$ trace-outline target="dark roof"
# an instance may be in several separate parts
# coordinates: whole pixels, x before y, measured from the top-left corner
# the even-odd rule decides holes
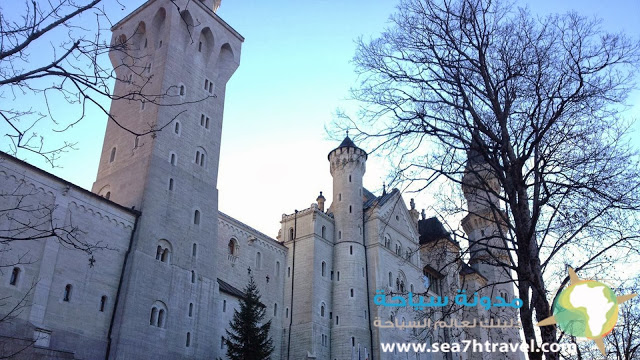
[[[462,262],[462,268],[460,271],[460,275],[467,276],[465,275],[476,274],[486,280],[488,279],[472,267],[470,266],[466,263]]]
[[[480,149],[482,149],[482,141],[480,137],[480,134],[478,130],[474,130],[471,140],[470,147],[467,151],[467,166],[477,165],[485,163],[485,160],[481,153]]]
[[[357,149],[363,152],[365,156],[365,160],[366,159],[368,158],[368,154],[362,149],[356,146],[354,142],[350,139],[348,135],[347,135],[338,147],[329,152],[329,155],[335,151],[335,150],[343,148],[352,148]]]
[[[363,188],[364,189],[364,193],[366,200],[363,205],[363,207],[365,210],[373,206],[379,205],[381,206],[385,204],[388,200],[394,196],[394,194],[399,193],[399,191],[396,187],[392,191],[377,197],[373,194],[367,190]]]
[[[426,219],[418,221],[418,230],[420,235],[419,240],[420,245],[434,241],[439,240],[444,238],[452,241],[449,232],[447,232],[442,223],[435,217],[433,217]]]
[[[217,281],[219,285],[219,290],[228,294],[239,298],[243,298],[245,293],[224,281],[218,278]]]

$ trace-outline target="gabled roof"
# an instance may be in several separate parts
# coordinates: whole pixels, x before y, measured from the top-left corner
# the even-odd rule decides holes
[[[466,276],[467,275],[476,274],[482,278],[486,280],[488,279],[466,263],[464,262],[462,262],[462,268],[460,271],[460,275]]]
[[[381,206],[383,205],[396,194],[399,194],[399,189],[395,188],[390,192],[377,197],[372,193],[367,190],[368,189],[363,188],[363,193],[366,200],[363,205],[363,207],[365,210],[376,205]]]

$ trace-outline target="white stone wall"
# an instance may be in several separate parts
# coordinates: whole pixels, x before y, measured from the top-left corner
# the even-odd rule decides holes
[[[100,358],[104,356],[106,341],[121,274],[121,269],[134,225],[136,215],[130,211],[0,152],[0,208],[7,209],[19,204],[22,211],[2,212],[0,219],[0,228],[4,230],[19,228],[18,223],[43,224],[37,226],[42,232],[53,227],[69,230],[77,228],[75,235],[83,242],[99,246],[91,255],[64,245],[53,236],[35,240],[12,241],[0,247],[0,293],[9,297],[0,307],[0,318],[24,298],[26,307],[17,313],[17,318],[0,323],[0,336],[32,340],[36,327],[51,335],[42,345],[55,351],[67,351],[75,353],[78,358]],[[21,269],[15,285],[10,284],[10,278],[14,267]],[[34,236],[35,232],[9,232],[10,236]],[[69,301],[63,300],[66,284],[72,285]],[[54,209],[52,213],[31,210],[44,207]],[[100,312],[101,299],[106,296],[105,308]],[[90,256],[96,259],[92,267],[89,260]],[[25,354],[29,354],[32,349],[28,349]]]

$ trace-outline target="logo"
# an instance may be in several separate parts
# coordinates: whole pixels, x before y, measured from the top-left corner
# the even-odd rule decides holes
[[[617,322],[618,316],[618,305],[638,295],[632,294],[616,296],[613,290],[606,284],[592,280],[583,280],[578,277],[573,269],[569,267],[570,285],[557,295],[552,306],[553,315],[539,322],[537,326],[544,326],[556,324],[564,332],[570,335],[590,339],[594,341],[603,355],[606,355],[603,338],[612,331]]]

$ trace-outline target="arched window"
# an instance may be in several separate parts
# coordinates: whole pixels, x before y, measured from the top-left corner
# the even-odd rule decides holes
[[[100,312],[104,312],[107,300],[107,296],[103,296],[101,297],[100,306]]]
[[[352,287],[350,290],[350,297],[352,297],[353,299],[354,295],[354,290]]]
[[[179,89],[180,96],[184,96],[185,94],[185,87],[184,85],[180,85],[180,91]]]
[[[389,272],[388,275],[388,285],[389,287],[393,286],[392,277],[393,277],[391,272]]]
[[[195,242],[192,246],[192,256],[195,257],[197,253],[197,245]]]
[[[353,246],[350,246],[350,255],[353,255]]]
[[[276,265],[275,274],[276,278],[279,278],[280,266],[280,262],[278,261],[276,261]]]
[[[276,317],[277,315],[277,303],[274,303],[274,305],[273,316]]]
[[[321,276],[324,277],[326,276],[326,263],[323,261],[321,264]]]
[[[226,312],[226,304],[227,304],[226,300],[223,300],[223,304],[222,311],[225,312]]]
[[[191,273],[191,283],[195,283],[196,279],[196,274],[194,270],[192,270]]]
[[[291,275],[291,267],[288,267],[287,270],[287,277],[290,277]]]
[[[349,209],[349,213],[352,213],[352,207],[350,204]]]
[[[186,347],[190,347],[191,343],[191,336],[190,332],[187,332],[186,337]]]
[[[384,246],[389,249],[390,249],[391,240],[390,239],[388,236],[385,236],[384,241]]]
[[[350,174],[349,177],[349,182],[352,182],[352,178]]]
[[[201,167],[204,167],[205,165],[205,155],[206,154],[202,153],[200,155],[200,163],[199,163]]]
[[[195,162],[196,164],[200,164],[200,154],[201,154],[199,150],[197,150],[196,153],[195,158]]]
[[[20,276],[20,268],[16,267],[14,267],[11,274],[10,281],[10,285],[17,286],[18,281]]]
[[[259,252],[256,253],[255,263],[256,269],[261,269],[262,262],[261,257],[261,253]]]
[[[110,198],[110,196],[111,194],[109,190],[105,195],[105,199],[109,200]]]
[[[340,281],[340,273],[338,270],[337,275],[337,281]]]
[[[195,209],[193,219],[193,224],[198,225],[200,224],[200,211]]]
[[[180,123],[177,121],[176,121],[174,126],[174,130],[175,134],[180,134]]]
[[[191,317],[192,317],[193,313],[193,303],[190,303],[189,306],[188,316]]]
[[[338,234],[338,239],[341,239],[342,238],[341,234],[342,236],[341,231],[339,231]]]
[[[72,285],[71,284],[67,284],[65,287],[63,299],[63,301],[68,302],[70,301],[72,289]]]
[[[173,191],[174,187],[174,180],[173,178],[169,178],[168,190]]]
[[[325,304],[323,303],[321,304],[320,313],[321,317],[324,317],[325,315]]]
[[[116,152],[116,147],[113,147],[111,150],[109,161],[109,163],[111,163],[115,160]]]
[[[336,316],[336,325],[339,325],[339,316]]]
[[[322,226],[321,231],[321,237],[325,239],[326,239],[326,227],[324,226]]]
[[[175,153],[171,153],[170,156],[170,164],[173,166],[175,166],[177,162],[176,155]]]
[[[172,249],[171,245],[167,240],[163,239],[159,240],[158,245],[156,249],[156,260],[158,260],[162,262],[169,263],[171,258]]]
[[[295,229],[291,228],[289,230],[289,238],[290,240],[294,240],[294,230]]]
[[[285,313],[286,314],[285,317],[288,318],[289,316],[289,310],[287,307]]]
[[[341,197],[342,199],[341,194],[342,193],[339,193],[338,196],[338,200],[341,201]]]
[[[238,245],[236,240],[233,238],[232,237],[229,241],[228,246],[228,254],[230,255],[237,256],[238,249]]]
[[[352,337],[351,338],[352,347],[355,346],[355,339],[356,338]]]

